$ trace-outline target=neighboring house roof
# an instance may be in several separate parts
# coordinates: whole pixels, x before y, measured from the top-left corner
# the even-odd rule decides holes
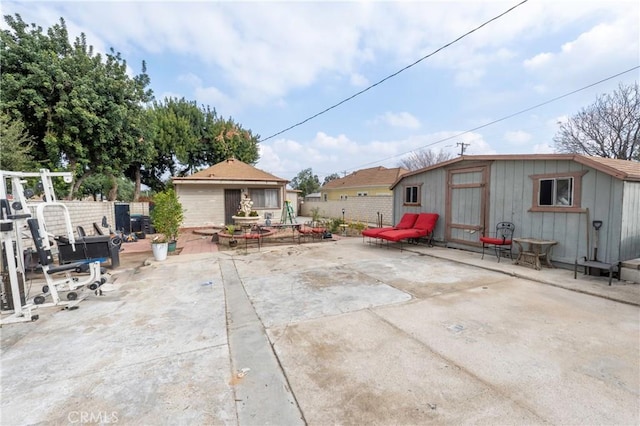
[[[198,172],[186,177],[175,177],[171,180],[175,183],[199,181],[258,181],[262,182],[265,181],[288,182],[288,180],[270,174],[234,158],[230,158]]]
[[[634,181],[640,181],[640,163],[632,161],[589,156],[577,154],[515,154],[513,155],[483,155],[463,156],[404,174],[397,179],[391,186],[391,190],[405,178],[419,174],[431,170],[447,166],[464,161],[492,161],[503,160],[508,161],[519,160],[523,161],[548,160],[570,160],[593,168],[621,180]]]
[[[380,166],[377,167],[359,170],[352,173],[342,178],[335,179],[322,186],[321,190],[328,190],[350,188],[357,188],[377,186],[389,186],[395,182],[402,175],[410,171],[403,168],[387,168]]]

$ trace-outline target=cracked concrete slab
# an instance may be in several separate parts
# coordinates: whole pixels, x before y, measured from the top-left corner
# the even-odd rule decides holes
[[[486,423],[495,424],[640,424],[640,286],[581,277],[574,281],[572,271],[554,269],[537,271],[456,250],[413,245],[402,251],[363,244],[360,238],[267,248],[245,254],[241,251],[178,256],[114,275],[113,291],[83,301],[78,310],[43,309],[38,322],[15,324],[1,328],[1,424],[66,424],[86,420],[116,420],[121,424],[348,424]]]

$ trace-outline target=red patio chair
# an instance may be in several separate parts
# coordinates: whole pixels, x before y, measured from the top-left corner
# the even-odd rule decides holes
[[[393,230],[380,233],[377,237],[388,241],[400,243],[401,251],[402,249],[402,241],[406,240],[417,243],[420,238],[426,237],[429,246],[432,246],[433,234],[437,221],[439,218],[439,214],[435,213],[420,213],[415,223],[411,229],[405,229]]]
[[[248,248],[248,242],[253,241],[257,242],[258,248],[260,250],[262,242],[262,227],[258,225],[254,225],[249,232],[244,232],[245,246],[245,252]]]
[[[395,230],[406,229],[412,228],[418,218],[419,214],[417,213],[405,213],[402,217],[400,221],[396,225],[392,227],[370,228],[366,229],[362,231],[363,241],[365,236],[370,238],[378,238],[378,235],[384,232]]]
[[[309,222],[297,228],[298,234],[298,240],[300,244],[302,237],[310,237],[313,239],[317,238],[322,239],[324,234],[327,229],[319,222]]]
[[[484,257],[485,248],[493,247],[500,263],[501,253],[509,253],[509,256],[512,260],[512,239],[515,228],[514,224],[510,222],[499,222],[496,226],[495,236],[484,236],[480,237],[480,242],[482,242],[482,260]]]

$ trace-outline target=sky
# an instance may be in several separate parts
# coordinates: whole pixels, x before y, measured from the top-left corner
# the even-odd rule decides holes
[[[333,172],[342,175],[373,166],[398,167],[401,159],[413,150],[430,149],[459,155],[464,142],[466,155],[554,153],[553,138],[562,122],[621,85],[640,81],[640,1],[536,0],[486,1],[190,1],[23,1],[1,1],[2,15],[20,14],[25,22],[48,28],[64,18],[72,38],[84,33],[96,52],[108,52],[111,47],[127,61],[131,75],[139,73],[144,59],[156,99],[179,97],[215,108],[220,117],[231,118],[260,137],[258,168],[289,180],[308,167],[322,180]]]

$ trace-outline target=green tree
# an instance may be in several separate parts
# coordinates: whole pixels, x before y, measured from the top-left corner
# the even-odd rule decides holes
[[[302,197],[305,197],[307,195],[318,191],[320,187],[320,182],[318,176],[313,174],[312,168],[308,168],[299,172],[297,176],[293,178],[290,184],[293,189],[300,190],[302,193]]]
[[[586,154],[586,155],[640,161],[640,95],[638,81],[631,85],[620,84],[613,93],[599,96],[593,104],[583,109],[567,121],[561,124],[560,128],[554,139],[556,147],[559,152]]]
[[[103,57],[94,53],[83,34],[70,44],[64,19],[46,31],[34,24],[28,25],[18,16],[4,16],[9,28],[0,33],[2,53],[0,57],[2,91],[0,97],[0,109],[14,118],[22,119],[34,141],[33,156],[46,167],[53,170],[65,169],[74,172],[76,179],[68,196],[73,197],[86,178],[94,174],[103,174],[111,178],[112,184],[109,199],[116,199],[118,179],[137,155],[137,144],[143,129],[142,105],[152,94],[146,87],[149,83],[144,62],[142,74],[132,79],[127,74],[126,61],[113,49]]]
[[[337,173],[333,173],[325,177],[322,186],[326,185],[328,183],[333,180],[339,179],[341,178],[339,174]]]
[[[108,198],[108,193],[112,190],[113,186],[112,178],[103,174],[95,174],[85,179],[79,189],[77,194],[78,198],[92,197],[94,201],[102,201]],[[119,177],[117,180],[117,195],[115,200],[127,202],[134,201],[134,183],[130,180],[124,177]]]
[[[230,118],[225,120],[218,117],[215,110],[208,107],[198,107],[194,101],[188,101],[183,98],[167,98],[160,102],[154,102],[152,107],[148,112],[149,127],[148,137],[153,150],[141,168],[145,183],[157,192],[165,189],[167,176],[184,176],[224,160],[232,156],[244,162],[255,164],[259,158],[257,137]]]
[[[19,119],[12,119],[6,114],[0,111],[0,170],[19,171],[37,171],[37,165],[34,161],[31,152],[33,145],[32,139],[27,132],[23,122]]]

